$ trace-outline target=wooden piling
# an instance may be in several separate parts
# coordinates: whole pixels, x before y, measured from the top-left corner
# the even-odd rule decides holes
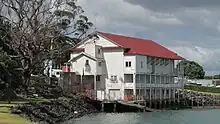
[[[112,111],[116,112],[117,110],[117,103],[115,101],[114,106],[114,110]]]
[[[101,110],[103,113],[105,109],[104,106],[104,102],[102,102],[102,106]]]

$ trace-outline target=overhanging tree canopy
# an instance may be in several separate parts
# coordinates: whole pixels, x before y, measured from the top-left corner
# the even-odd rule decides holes
[[[74,46],[75,42],[68,42],[74,40],[65,36],[71,34],[69,33],[74,33],[75,39],[80,39],[91,27],[93,23],[89,22],[87,17],[82,15],[83,11],[81,7],[75,4],[76,0],[1,0],[1,13],[10,25],[10,28],[5,32],[10,38],[9,43],[8,41],[7,46],[15,52],[21,62],[22,73],[25,85],[29,82],[31,74],[35,73],[39,73],[43,71],[48,63],[45,64],[45,61],[50,60],[58,60],[65,53],[69,51],[68,47]],[[74,31],[69,31],[72,29]]]

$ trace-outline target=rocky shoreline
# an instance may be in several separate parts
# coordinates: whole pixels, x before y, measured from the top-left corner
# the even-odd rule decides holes
[[[81,94],[70,94],[64,93],[61,89],[57,87],[53,87],[47,90],[48,86],[44,86],[47,88],[38,88],[37,90],[36,86],[33,91],[28,94],[38,94],[43,97],[46,98],[53,98],[53,100],[49,100],[44,102],[31,102],[12,107],[9,109],[11,113],[16,114],[18,114],[29,120],[38,124],[57,124],[62,123],[68,120],[84,116],[85,115],[93,113],[97,113],[101,111],[101,102],[94,100],[91,99]],[[200,108],[198,109],[216,108],[220,108],[220,96],[216,95],[206,94],[192,91],[182,90],[179,92],[180,104],[185,106],[187,108],[195,109]]]
[[[219,95],[209,94],[201,93],[194,91],[181,90],[180,93],[180,100],[181,98],[183,103],[184,102],[186,106],[205,106],[203,107],[208,106],[220,106],[220,97]]]
[[[73,95],[70,97],[61,97],[57,99],[46,102],[31,102],[23,104],[13,107],[10,108],[10,112],[14,114],[18,114],[29,120],[30,120],[39,124],[58,124],[66,121],[70,119],[77,118],[88,114],[100,112],[100,107],[98,102],[81,95]]]

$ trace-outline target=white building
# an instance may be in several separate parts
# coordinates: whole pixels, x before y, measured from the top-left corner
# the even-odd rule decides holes
[[[180,79],[175,83],[174,78],[178,75],[176,70],[174,66],[175,64],[175,60],[181,60],[182,58],[175,53],[160,45],[151,40],[147,40],[123,36],[119,35],[100,32],[95,32],[94,35],[99,37],[97,39],[89,38],[89,37],[82,41],[77,46],[72,49],[71,58],[69,62],[71,66],[71,72],[75,72],[79,77],[82,83],[91,83],[93,87],[97,94],[98,99],[117,100],[123,100],[127,99],[127,96],[132,96],[139,99],[141,98],[150,99],[174,99],[174,94],[176,90],[183,87]],[[80,78],[82,75],[85,77],[83,81]]]

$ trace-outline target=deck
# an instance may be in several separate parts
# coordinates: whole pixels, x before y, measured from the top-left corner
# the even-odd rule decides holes
[[[117,102],[123,105],[134,107],[139,108],[137,109],[142,109],[144,111],[155,112],[162,111],[160,110],[149,108],[139,104],[135,104],[136,101],[131,101],[127,102],[121,101],[119,101]]]

